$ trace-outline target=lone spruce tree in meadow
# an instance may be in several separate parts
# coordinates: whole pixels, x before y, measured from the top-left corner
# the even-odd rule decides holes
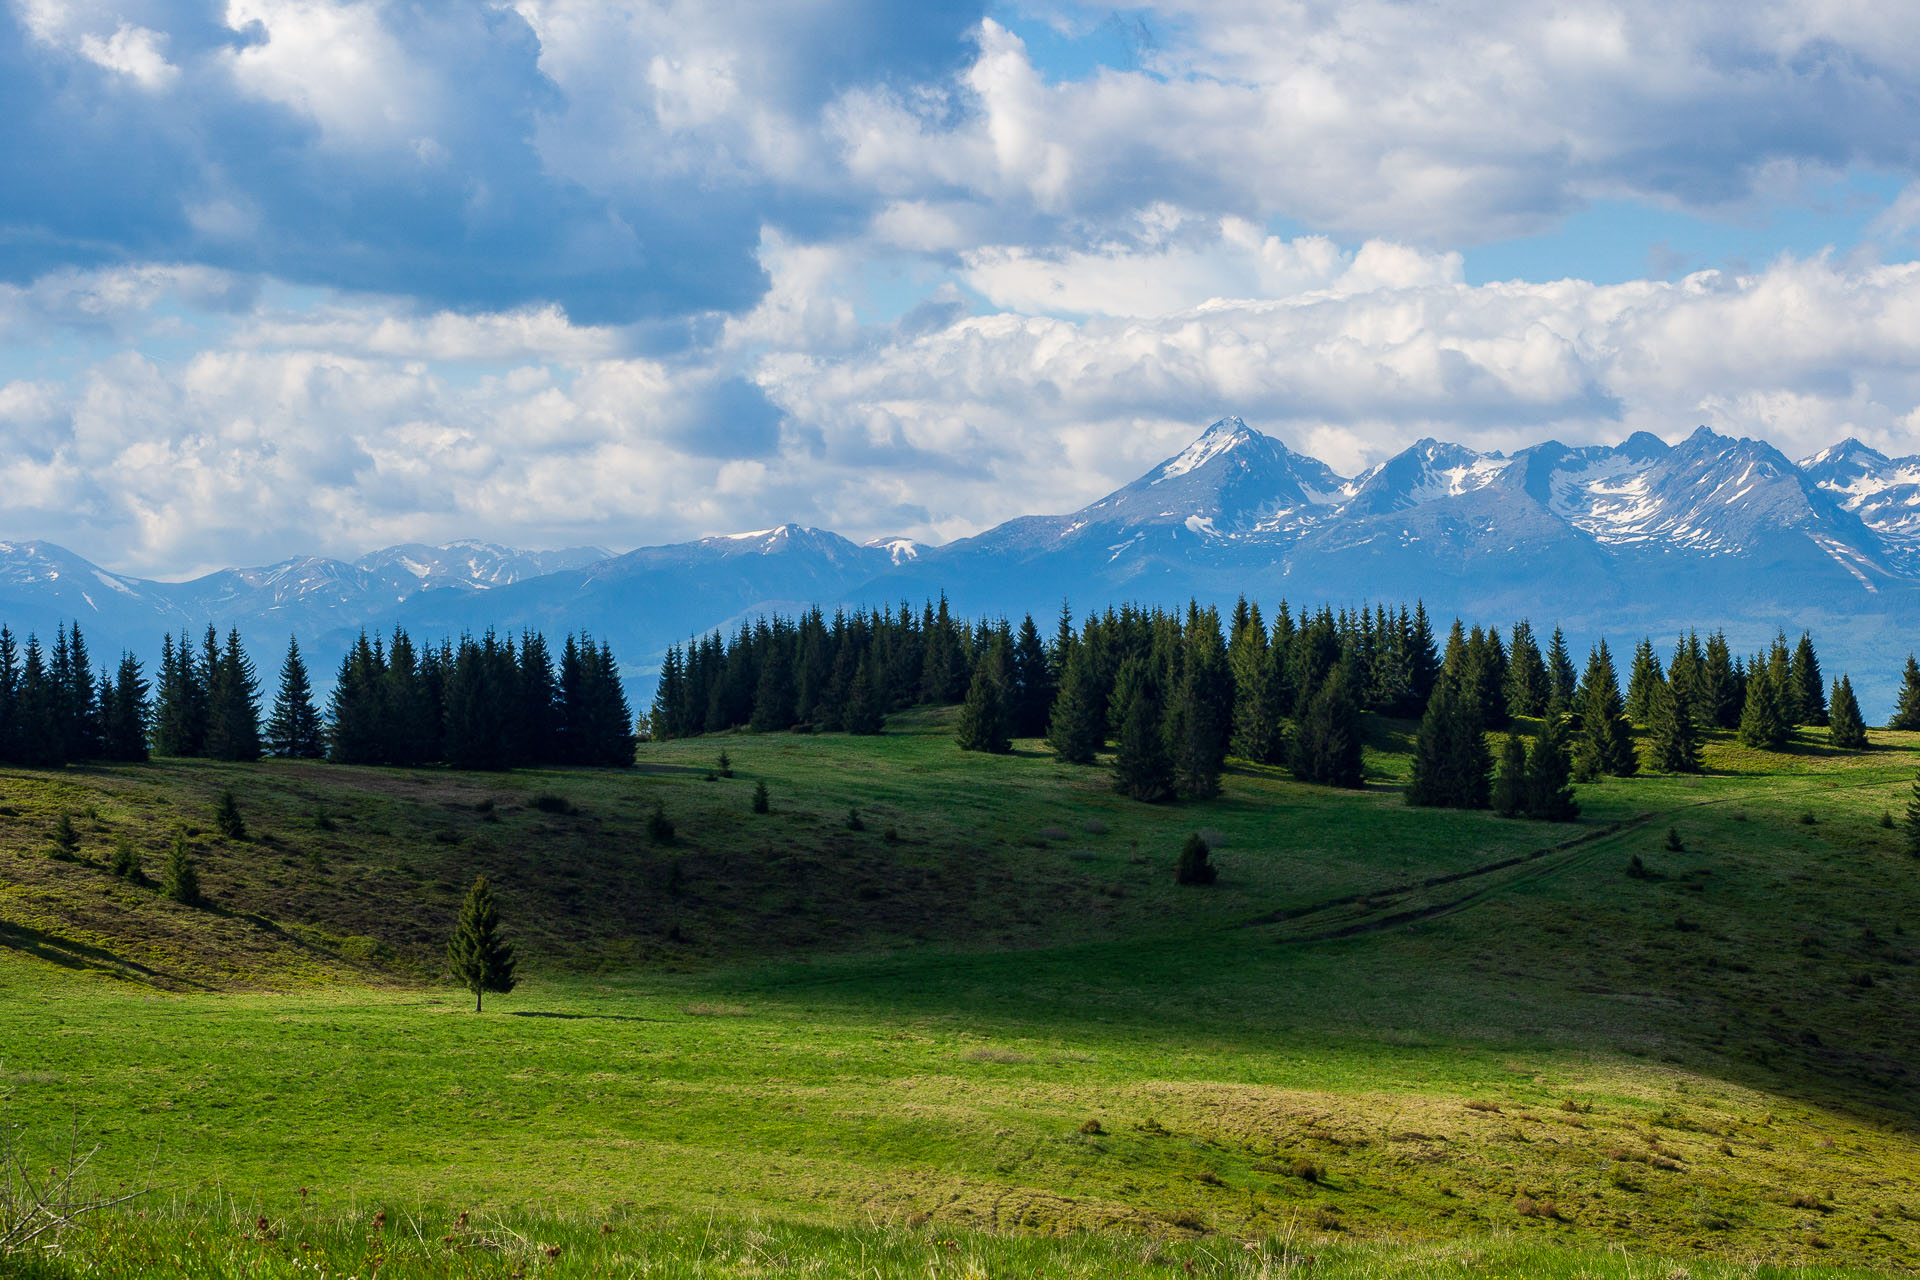
[[[281,671],[278,693],[266,727],[265,744],[269,754],[281,758],[318,759],[324,754],[321,719],[313,701],[310,678],[296,640],[290,638],[288,649]]]
[[[1848,676],[1844,674],[1834,684],[1827,708],[1829,739],[1832,746],[1844,750],[1862,750],[1869,745],[1864,721]]]
[[[1912,731],[1920,729],[1920,664],[1911,653],[1906,662],[1902,683],[1895,712],[1885,726],[1890,730]]]
[[[1702,767],[1701,744],[1690,709],[1671,680],[1661,680],[1650,690],[1648,700],[1648,734],[1654,768],[1664,773],[1699,773]]]
[[[476,997],[475,1012],[482,1011],[484,992],[506,994],[516,986],[514,948],[501,937],[499,915],[488,878],[478,876],[464,901],[459,920],[448,946],[448,964],[453,977]]]

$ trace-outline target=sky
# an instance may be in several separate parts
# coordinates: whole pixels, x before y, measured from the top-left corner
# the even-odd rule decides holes
[[[1894,455],[1920,448],[1920,27],[1884,2],[1686,0],[1186,0],[1124,9],[1037,0],[352,0],[0,0],[0,518],[0,538],[52,540],[119,571],[171,579],[227,565],[473,536],[526,547],[649,545],[788,522],[940,543],[1021,514],[1070,510],[1134,478],[1229,413],[1350,475],[1429,435],[1489,450],[1714,430],[1768,439],[1796,458],[1850,435]]]

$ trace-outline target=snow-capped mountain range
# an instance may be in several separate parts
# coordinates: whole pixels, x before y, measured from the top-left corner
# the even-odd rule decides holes
[[[1645,633],[1667,643],[1681,626],[1726,627],[1737,647],[1758,647],[1778,628],[1814,630],[1835,673],[1847,668],[1870,700],[1885,701],[1920,628],[1920,457],[1890,458],[1850,439],[1796,463],[1763,441],[1719,435],[1703,427],[1674,446],[1642,431],[1613,446],[1569,447],[1550,441],[1507,456],[1428,439],[1351,478],[1229,417],[1134,482],[1071,514],[1022,517],[938,548],[894,538],[861,545],[830,532],[791,525],[614,555],[596,547],[532,553],[478,542],[390,547],[350,562],[310,557],[166,584],[111,573],[49,543],[0,543],[0,616],[22,633],[78,619],[98,655],[124,646],[146,654],[166,629],[240,626],[263,660],[292,632],[326,664],[355,631],[403,625],[425,636],[486,628],[586,629],[613,642],[641,686],[665,645],[757,613],[821,606],[914,603],[943,590],[962,612],[1053,614],[1064,598],[1083,608],[1129,599],[1169,604],[1249,598],[1349,604],[1424,598],[1431,611],[1505,625],[1523,615],[1583,642],[1605,635],[1623,646]]]

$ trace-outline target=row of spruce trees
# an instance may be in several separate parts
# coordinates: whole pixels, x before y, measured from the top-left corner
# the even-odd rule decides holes
[[[1033,620],[961,622],[943,599],[922,608],[764,619],[727,638],[717,632],[668,653],[651,718],[655,737],[678,737],[742,727],[770,731],[799,727],[878,733],[885,712],[917,703],[962,703],[957,738],[966,750],[1006,751],[1015,738],[1044,737],[1062,760],[1089,764],[1111,744],[1117,788],[1144,800],[1215,795],[1227,756],[1287,766],[1300,778],[1335,785],[1360,785],[1363,710],[1421,719],[1409,797],[1414,803],[1474,807],[1562,820],[1575,814],[1569,782],[1632,774],[1642,767],[1632,726],[1644,725],[1652,767],[1668,773],[1698,770],[1703,732],[1731,728],[1749,745],[1777,749],[1801,726],[1826,726],[1836,747],[1865,746],[1865,729],[1847,676],[1826,687],[1810,634],[1791,644],[1783,631],[1766,651],[1736,657],[1723,632],[1683,635],[1664,665],[1649,639],[1637,646],[1623,691],[1612,653],[1603,640],[1579,670],[1558,627],[1543,646],[1526,620],[1508,629],[1453,626],[1442,651],[1423,605],[1296,613],[1282,600],[1269,627],[1258,605],[1241,600],[1224,626],[1217,611],[1192,604],[1183,614],[1126,606],[1090,616],[1078,628],[1065,608],[1046,641]],[[1532,749],[1512,735],[1496,768],[1485,735],[1507,729],[1517,717],[1541,721]],[[1920,668],[1911,663],[1900,714],[1920,725]]]
[[[439,763],[472,770],[560,764],[626,767],[634,762],[635,726],[611,649],[584,636],[567,636],[556,664],[544,636],[531,631],[503,641],[493,633],[419,647],[400,629],[389,640],[362,635],[344,656],[324,714],[315,703],[312,682],[297,641],[289,641],[273,706],[262,720],[260,680],[237,630],[222,639],[211,626],[197,646],[187,637],[164,636],[157,680],[150,686],[136,657],[123,653],[114,672],[93,675],[79,626],[61,626],[50,658],[32,635],[23,648],[0,626],[0,762],[43,768],[86,761],[141,761],[155,754],[243,761],[262,757],[327,758],[341,763],[413,765]]]

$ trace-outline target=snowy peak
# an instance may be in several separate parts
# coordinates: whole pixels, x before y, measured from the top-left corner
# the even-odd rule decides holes
[[[1161,463],[1138,480],[1074,514],[1068,533],[1089,525],[1174,526],[1206,539],[1316,519],[1338,496],[1343,480],[1323,463],[1295,453],[1274,438],[1248,428],[1240,418],[1230,416],[1216,422],[1178,454]]]
[[[1920,456],[1891,458],[1850,437],[1804,460],[1800,466],[1818,488],[1880,535],[1899,545],[1903,554],[1913,555],[1920,550]]]
[[[1350,497],[1343,509],[1342,515],[1365,516],[1404,510],[1441,499],[1457,498],[1484,488],[1496,481],[1513,465],[1514,460],[1498,453],[1483,454],[1466,447],[1426,438],[1354,479],[1349,489]]]
[[[559,571],[583,567],[612,554],[599,547],[570,548],[554,551],[527,551],[467,538],[438,546],[414,543],[392,546],[359,558],[353,566],[399,588],[411,581],[416,589],[441,589],[481,590],[502,586]]]

